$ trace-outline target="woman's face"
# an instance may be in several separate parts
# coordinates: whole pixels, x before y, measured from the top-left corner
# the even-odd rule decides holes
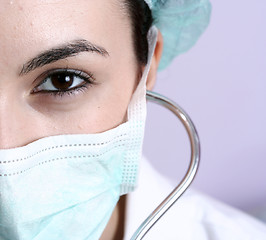
[[[62,134],[97,133],[113,128],[125,121],[128,104],[138,81],[139,69],[135,58],[129,17],[123,13],[118,0],[9,0],[2,0],[0,10],[0,133],[0,148],[4,149],[22,146],[38,139],[48,136]]]

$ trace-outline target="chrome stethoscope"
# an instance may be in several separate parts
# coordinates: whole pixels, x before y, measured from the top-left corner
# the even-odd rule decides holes
[[[130,240],[139,240],[143,238],[153,226],[173,205],[181,196],[187,189],[193,181],[197,172],[199,166],[200,156],[200,143],[198,135],[195,126],[186,112],[174,102],[167,98],[159,94],[153,92],[147,91],[146,98],[150,101],[154,102],[160,105],[164,106],[173,112],[180,120],[186,129],[189,137],[191,148],[191,155],[190,164],[187,172],[184,178],[170,194],[147,218],[139,227]]]

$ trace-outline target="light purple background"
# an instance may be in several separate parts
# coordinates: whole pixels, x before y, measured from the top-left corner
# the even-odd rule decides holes
[[[187,53],[178,57],[167,70],[159,73],[157,85],[154,90],[174,100],[188,112],[196,125],[201,139],[202,151],[202,159],[199,173],[194,183],[193,187],[243,210],[249,210],[266,204],[266,85],[266,0],[249,1],[237,0],[233,1],[229,0],[217,1],[212,0],[213,10],[210,26],[195,47]],[[144,148],[144,153],[156,168],[175,182],[182,178],[187,167],[190,153],[188,140],[182,126],[171,113],[153,104],[149,104],[147,127]]]

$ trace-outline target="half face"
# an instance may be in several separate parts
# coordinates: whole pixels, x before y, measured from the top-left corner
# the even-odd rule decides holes
[[[138,68],[133,49],[133,43],[129,17],[124,15],[118,0],[15,0],[9,1],[1,0],[0,15],[0,135],[0,149],[22,146],[36,140],[47,136],[63,134],[98,133],[115,127],[125,121],[128,104],[138,81]]]

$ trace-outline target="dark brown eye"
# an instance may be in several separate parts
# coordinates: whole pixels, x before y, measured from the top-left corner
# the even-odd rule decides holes
[[[55,88],[61,91],[65,91],[72,87],[74,81],[74,77],[76,77],[72,74],[65,74],[63,73],[59,74],[59,73],[51,76],[51,82]]]
[[[56,70],[50,74],[36,87],[33,89],[32,93],[45,92],[65,92],[80,88],[81,87],[85,86],[86,84],[90,84],[92,83],[91,78],[92,80],[92,77],[83,73],[79,71],[61,70]]]

